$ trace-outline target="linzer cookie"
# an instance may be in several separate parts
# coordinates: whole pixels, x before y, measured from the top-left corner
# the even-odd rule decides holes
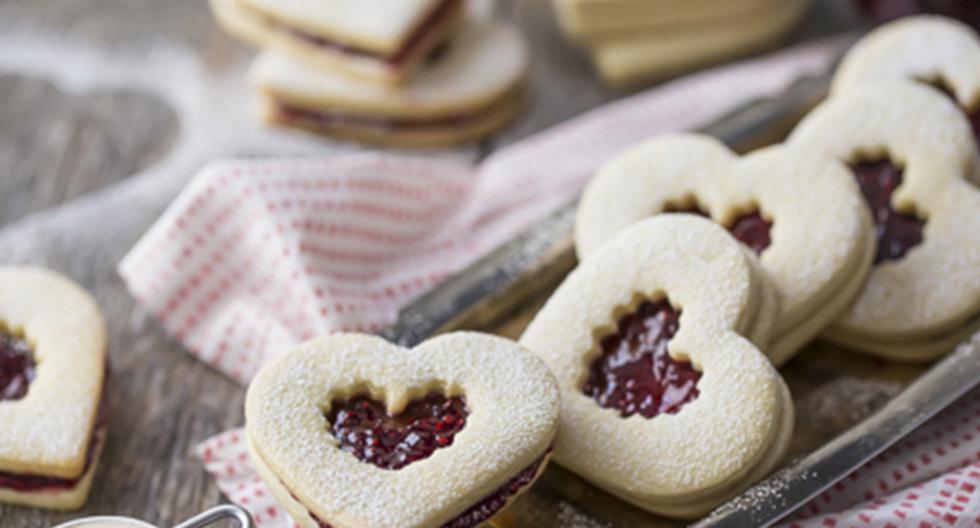
[[[912,82],[894,81],[886,83],[864,83],[835,95],[812,111],[795,129],[788,143],[835,158],[849,165],[872,213],[877,241],[875,263],[866,285],[854,304],[825,332],[826,339],[888,358],[923,361],[943,355],[980,328],[980,223],[980,191],[969,180],[975,180],[980,164],[969,122],[951,100],[930,88]]]
[[[876,29],[856,44],[845,56],[834,77],[832,87],[834,93],[841,93],[865,83],[898,80],[919,81],[933,86],[950,95],[965,112],[971,123],[975,135],[980,136],[980,40],[972,28],[954,20],[936,16],[920,16],[902,19]]]
[[[764,274],[754,263],[756,258],[717,224],[691,214],[659,215],[632,225],[588,255],[560,286],[532,321],[519,341],[544,360],[557,377],[561,392],[561,422],[555,446],[555,460],[611,493],[650,511],[677,517],[696,517],[739,493],[768,473],[785,454],[793,423],[793,409],[788,389],[776,370],[754,343],[764,343],[774,316],[773,297]]]
[[[349,75],[390,84],[400,83],[422,64],[433,48],[445,40],[460,20],[463,10],[463,0],[332,0],[328,2],[312,2],[301,0],[211,0],[212,11],[224,28],[240,38],[261,47],[271,47],[295,57],[310,66],[328,71],[341,70]]]
[[[857,185],[844,164],[798,149],[779,146],[759,150],[741,159],[714,138],[690,134],[661,136],[636,146],[606,164],[591,181],[582,195],[575,230],[576,248],[580,258],[602,250],[603,244],[629,225],[661,212],[692,212],[712,218],[757,255],[780,297],[780,313],[770,344],[762,350],[778,365],[783,363],[848,308],[865,283],[874,252],[874,238],[871,221]]]
[[[79,508],[86,501],[105,439],[106,414],[104,404],[104,389],[107,365],[105,324],[96,304],[89,294],[64,277],[40,269],[0,266],[0,425],[0,502],[43,508],[64,510]]]
[[[386,87],[311,70],[288,56],[267,52],[258,58],[252,69],[252,80],[263,97],[263,114],[268,121],[344,138],[404,146],[425,146],[461,142],[481,137],[499,128],[514,117],[523,104],[523,83],[528,65],[528,54],[522,38],[511,26],[498,22],[472,19],[467,21],[464,30],[434,57],[405,86]]]
[[[558,426],[559,392],[553,376],[541,361],[511,340],[477,333],[455,333],[436,337],[409,351],[367,334],[342,334],[310,341],[264,367],[249,387],[246,404],[246,430],[252,460],[272,492],[300,526],[314,528],[327,526],[423,528],[436,527],[467,528],[479,525],[523,494],[544,470]]]

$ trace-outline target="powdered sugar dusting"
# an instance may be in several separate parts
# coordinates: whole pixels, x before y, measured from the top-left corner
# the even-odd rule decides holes
[[[293,492],[321,518],[343,524],[358,519],[371,526],[429,526],[447,521],[531,464],[549,447],[557,425],[558,393],[546,366],[508,340],[480,334],[460,333],[436,338],[408,352],[374,337],[350,334],[316,340],[273,362],[258,375],[250,388],[246,408],[248,436],[256,451]],[[322,414],[331,399],[365,391],[388,405],[390,412],[397,413],[410,401],[439,388],[451,395],[464,395],[470,412],[465,428],[457,434],[451,447],[435,451],[430,457],[395,471],[381,470],[339,450]],[[423,478],[429,484],[418,487]]]

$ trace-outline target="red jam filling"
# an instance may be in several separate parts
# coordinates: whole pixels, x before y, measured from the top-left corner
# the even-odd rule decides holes
[[[687,403],[697,398],[699,394],[697,387],[701,374],[687,362],[677,361],[668,354],[668,343],[678,330],[680,313],[674,310],[666,299],[654,302],[643,302],[634,313],[623,316],[618,323],[618,331],[601,339],[600,346],[603,353],[592,364],[584,389],[585,394],[595,399],[601,407],[617,409],[624,418],[637,413],[650,419],[662,413],[675,414]]]
[[[759,211],[752,211],[736,218],[727,228],[731,235],[750,248],[758,255],[771,245],[771,231],[772,223],[764,219]],[[673,208],[669,207],[664,210],[669,213],[690,213],[710,218],[710,215],[696,204],[690,206]]]
[[[431,32],[435,31],[445,23],[461,4],[461,0],[444,0],[436,6],[395,53],[390,56],[383,56],[374,51],[342,43],[297,29],[280,24],[284,29],[294,36],[316,46],[326,48],[344,54],[355,56],[367,57],[384,62],[390,66],[398,66],[406,62],[415,54]]]
[[[108,371],[107,371],[95,424],[86,454],[85,464],[82,473],[76,478],[63,478],[40,475],[8,473],[0,471],[0,489],[10,489],[20,492],[34,493],[41,492],[55,492],[72,490],[86,476],[93,463],[99,442],[104,440],[105,428],[108,423],[109,412],[108,399]]]
[[[542,456],[488,496],[466,510],[463,514],[444,524],[441,528],[469,528],[474,527],[489,519],[503,508],[511,497],[516,495],[534,480],[546,458]],[[333,528],[330,524],[320,519],[313,513],[309,512],[310,517],[317,523],[320,528]]]
[[[25,339],[12,335],[0,330],[0,401],[21,399],[27,394],[30,383],[34,380],[36,365],[31,346]]]
[[[913,214],[897,212],[893,207],[891,197],[897,187],[901,184],[903,171],[887,160],[854,163],[852,168],[866,201],[871,209],[877,242],[877,250],[875,258],[875,265],[884,261],[901,259],[908,251],[922,242],[925,222]]]
[[[375,465],[383,469],[396,470],[419,460],[429,457],[437,449],[452,445],[454,436],[465,427],[468,410],[462,397],[447,397],[435,393],[409,403],[401,413],[394,415],[388,413],[385,405],[366,396],[357,396],[347,400],[334,400],[326,417],[331,425],[331,433],[339,440],[341,449],[354,455],[361,460]]]

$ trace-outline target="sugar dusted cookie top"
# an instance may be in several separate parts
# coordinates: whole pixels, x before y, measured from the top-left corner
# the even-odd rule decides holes
[[[554,379],[543,363],[511,340],[475,333],[455,333],[435,338],[407,351],[376,337],[356,334],[339,335],[313,340],[264,367],[249,389],[246,405],[247,437],[261,464],[267,465],[291,494],[321,520],[343,526],[382,526],[423,527],[443,525],[545,456],[557,429],[558,394]],[[362,396],[382,403],[393,416],[431,398],[461,398],[465,425],[453,436],[446,435],[429,454],[392,470],[353,455],[356,446],[346,446],[331,433],[331,406]],[[334,415],[335,422],[347,419]]]
[[[0,267],[0,332],[23,340],[31,350],[36,371],[25,393],[14,399],[0,399],[0,472],[29,474],[76,479],[82,474],[99,409],[106,369],[106,326],[96,303],[88,293],[67,278],[47,270],[21,267]]]
[[[959,329],[980,312],[980,220],[980,191],[969,180],[978,181],[978,155],[969,124],[954,103],[934,90],[916,83],[898,81],[883,83],[866,83],[835,95],[812,111],[795,129],[788,143],[833,157],[851,165],[869,184],[864,191],[875,197],[879,240],[879,258],[859,299],[831,329],[856,338],[896,341],[936,336]],[[880,186],[884,172],[892,179],[884,188]],[[900,229],[891,228],[890,221],[901,222]],[[865,172],[870,170],[883,171],[877,176]]]

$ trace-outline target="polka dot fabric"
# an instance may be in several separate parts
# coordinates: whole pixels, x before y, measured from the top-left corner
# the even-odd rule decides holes
[[[927,528],[980,526],[980,389],[975,389],[895,446],[862,467],[796,512],[792,521],[782,524],[780,528],[857,527],[880,528]]]

